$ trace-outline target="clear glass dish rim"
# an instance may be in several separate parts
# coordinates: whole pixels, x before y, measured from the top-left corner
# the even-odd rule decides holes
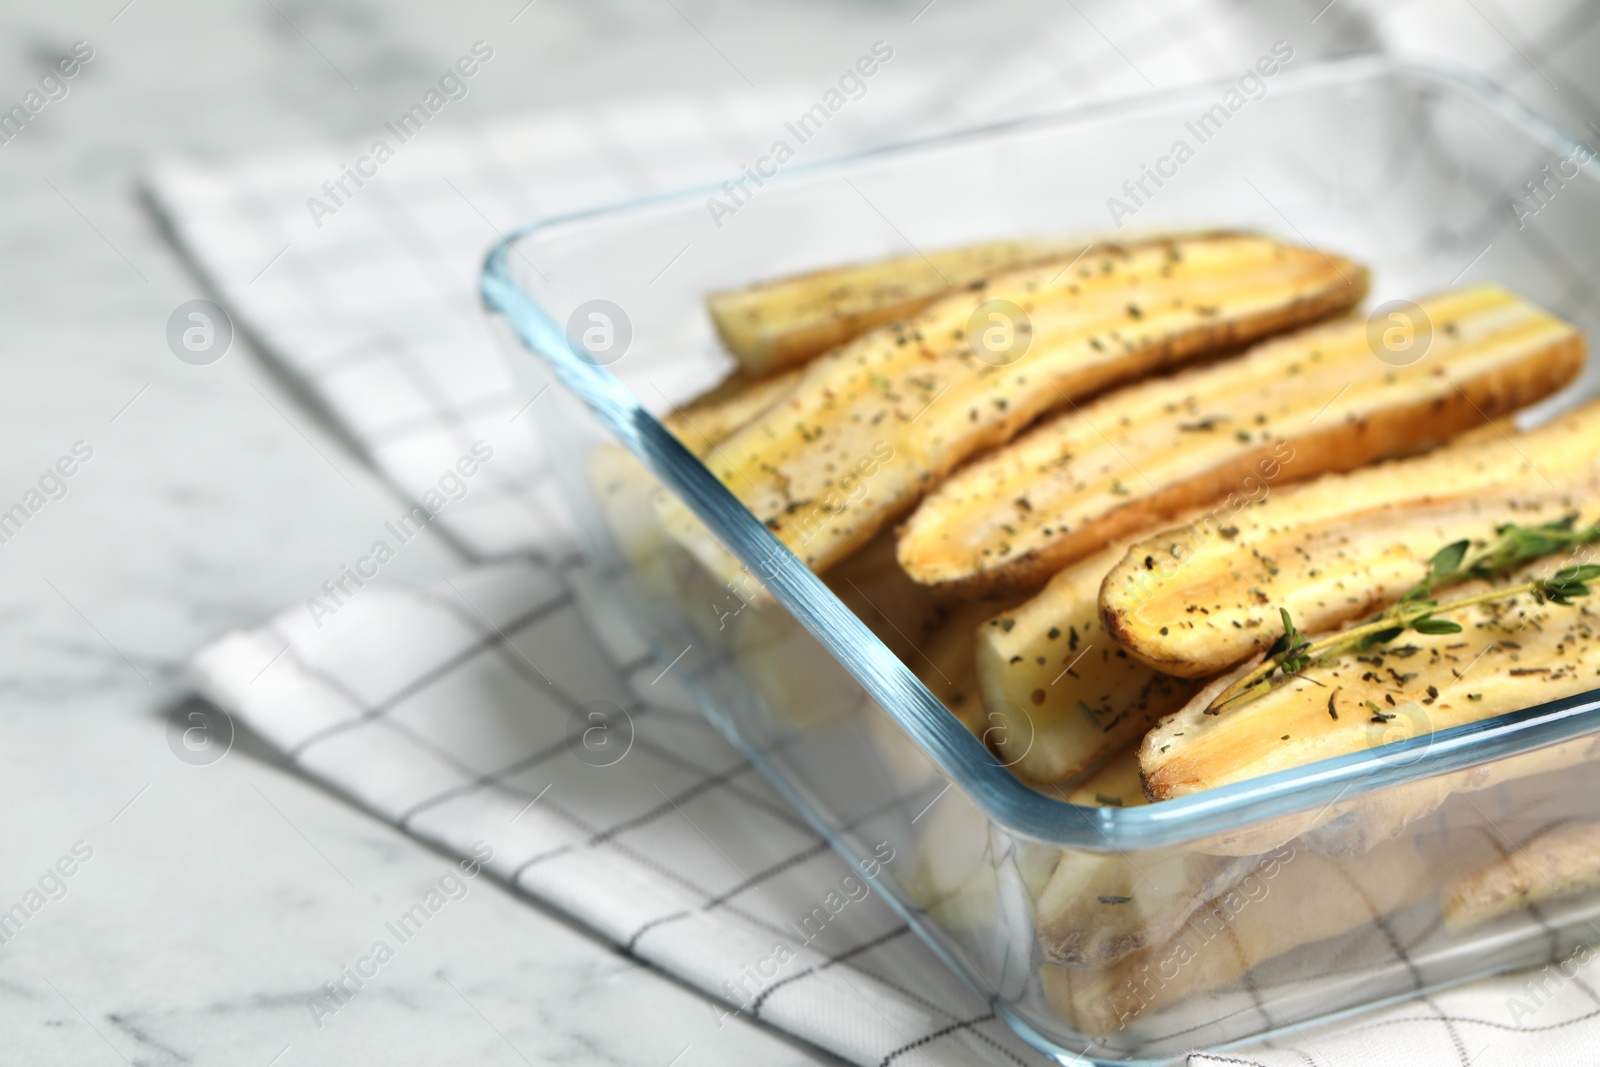
[[[610,370],[578,357],[556,320],[518,283],[508,261],[518,242],[553,230],[613,220],[698,201],[720,190],[708,184],[533,221],[505,236],[486,256],[479,287],[488,310],[503,316],[522,344],[667,486],[762,580],[772,594],[841,664],[947,777],[960,786],[989,818],[1016,833],[1062,846],[1095,851],[1158,848],[1246,829],[1261,822],[1527,752],[1600,730],[1600,689],[1156,804],[1127,808],[1082,806],[1045,796],[1018,780],[842,602],[653,417]],[[1470,94],[1558,152],[1570,153],[1582,144],[1491,80],[1456,65],[1386,54],[1337,60],[1283,73],[1276,91],[1290,94],[1410,74]],[[780,187],[813,182],[872,161],[1033,129],[1064,127],[1210,100],[1230,82],[1214,82],[958,130],[793,167],[768,183]]]

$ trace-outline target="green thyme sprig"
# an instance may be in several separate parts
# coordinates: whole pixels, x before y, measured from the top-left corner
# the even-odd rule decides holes
[[[1562,568],[1553,575],[1441,603],[1435,597],[1436,590],[1473,579],[1491,580],[1562,549],[1600,541],[1600,524],[1576,528],[1576,514],[1540,526],[1503,525],[1496,528],[1496,536],[1474,553],[1468,540],[1455,541],[1433,554],[1426,577],[1391,606],[1360,625],[1314,641],[1299,631],[1287,610],[1279,607],[1284,631],[1267,651],[1262,663],[1228,687],[1206,709],[1207,714],[1219,714],[1224,707],[1279,686],[1314,665],[1330,662],[1345,654],[1387,644],[1408,631],[1432,636],[1461,632],[1460,624],[1435,616],[1483,603],[1510,599],[1527,593],[1537,601],[1566,605],[1590,593],[1589,583],[1600,577],[1600,564],[1581,564]]]
[[[1505,524],[1496,528],[1496,537],[1468,558],[1470,542],[1462,540],[1447,545],[1432,557],[1428,575],[1402,597],[1400,603],[1428,599],[1437,588],[1473,579],[1493,580],[1523,565],[1573,546],[1600,541],[1600,525],[1595,524],[1575,529],[1578,514],[1574,513],[1552,522],[1536,526]]]

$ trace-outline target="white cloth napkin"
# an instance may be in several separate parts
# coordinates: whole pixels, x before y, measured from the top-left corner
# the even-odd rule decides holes
[[[419,500],[480,440],[495,452],[434,521],[485,564],[427,591],[373,584],[326,617],[298,603],[259,629],[228,635],[202,653],[194,668],[201,692],[281,749],[298,767],[405,830],[464,856],[478,840],[494,847],[493,871],[644,959],[743,1010],[855,1063],[1045,1063],[933,957],[874,893],[848,907],[774,976],[752,983],[748,974],[849,871],[695,710],[670,673],[622,637],[596,638],[576,610],[563,513],[538,446],[519,420],[528,398],[516,394],[476,297],[476,272],[486,246],[524,220],[732,175],[790,110],[814,94],[797,91],[643,101],[556,112],[478,127],[426,129],[332,215],[314,219],[305,201],[370,145],[329,146],[217,166],[163,161],[149,178],[153,199],[238,322],[318,399],[405,497]],[[1128,29],[1121,7],[1086,3],[1040,35],[1072,43],[1067,75],[1010,69],[958,93],[884,79],[868,112],[831,130],[827,153],[1018,109],[1063,106],[1113,84],[1121,91],[1232,74],[1229,42],[1275,38],[1251,13],[1192,0],[1148,27]],[[1600,1058],[1600,1004],[1587,963],[1572,977],[1505,976],[1240,1051],[1193,1054],[1193,1064],[1515,1064]],[[1582,110],[1589,100],[1551,59],[1600,19],[1539,5],[1511,20],[1486,0],[1464,12],[1427,0],[1387,7],[1338,1],[1286,8],[1301,28],[1300,55],[1370,46],[1384,38],[1457,41],[1458,53],[1491,70],[1527,66]],[[631,745],[623,762],[607,768],[580,741],[598,701],[627,710]]]

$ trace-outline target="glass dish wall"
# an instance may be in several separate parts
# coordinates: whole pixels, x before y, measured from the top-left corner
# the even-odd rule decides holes
[[[1113,807],[1025,787],[831,590],[808,572],[652,418],[711,386],[731,368],[703,309],[704,294],[797,271],[994,238],[1115,232],[1109,200],[1182,137],[1196,150],[1124,223],[1131,230],[1253,228],[1346,255],[1372,266],[1370,305],[1475,281],[1499,281],[1595,334],[1600,318],[1592,281],[1600,255],[1600,193],[1587,152],[1488,85],[1454,74],[1373,59],[1279,74],[1201,144],[1185,126],[1223,99],[1224,85],[967,134],[780,174],[729,215],[708,210],[709,189],[528,227],[492,255],[484,275],[485,299],[502,317],[530,396],[555,382],[533,417],[563,479],[592,571],[588,608],[596,626],[633,626],[689,680],[706,712],[851,861],[869,861],[883,841],[896,853],[878,882],[920,935],[1027,1038],[1064,1061],[1159,1062],[1190,1046],[1228,1044],[1503,969],[1565,957],[1594,937],[1600,885],[1522,886],[1539,901],[1485,917],[1461,905],[1472,893],[1521,876],[1530,850],[1585,847],[1600,794],[1587,762],[1599,749],[1600,709],[1594,693],[1157,805]],[[677,493],[750,571],[733,586],[713,577],[656,524],[655,495]],[[627,350],[603,366],[574,354],[563,329],[577,308],[600,299],[628,330]],[[1574,388],[1523,416],[1534,420],[1596,389],[1592,365]],[[857,571],[870,601],[871,560]]]

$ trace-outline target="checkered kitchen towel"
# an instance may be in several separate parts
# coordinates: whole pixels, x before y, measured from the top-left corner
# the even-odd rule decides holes
[[[313,222],[305,202],[369,144],[330,147],[215,167],[165,162],[150,177],[153,197],[210,283],[268,355],[307,385],[403,496],[419,500],[480,439],[495,455],[475,471],[472,491],[435,520],[482,564],[431,590],[372,585],[319,627],[300,603],[259,629],[225,636],[196,661],[201,691],[283,750],[298,767],[407,831],[462,854],[479,838],[494,844],[492,868],[518,887],[718,998],[847,872],[844,866],[700,716],[663,667],[616,634],[599,643],[575,609],[565,525],[538,446],[517,419],[522,407],[476,298],[476,272],[486,246],[521,221],[726,176],[814,93],[798,90],[604,105],[476,127],[434,125],[415,137],[356,195]],[[1513,84],[1576,128],[1600,115],[1581,48],[1600,24],[1600,6],[1527,5],[1512,17],[1491,0],[1316,1],[1270,14],[1190,0],[1143,24],[1131,6],[1081,2],[1036,28],[1038,35],[972,46],[983,77],[940,86],[916,80],[909,46],[883,71],[869,108],[829,129],[828,153],[1031,108],[1058,107],[1105,95],[1227,76],[1274,38],[1289,37],[1303,57],[1424,41]],[[744,1010],[856,1063],[1042,1063],[872,895],[848,908]],[[1600,1001],[1583,973],[1539,996],[1536,1017],[1511,1007],[1530,1003],[1524,975],[1486,982],[1247,1050],[1192,1056],[1192,1063],[1310,1064],[1600,1062]],[[597,766],[577,738],[593,699],[629,708],[636,736],[623,773]],[[1010,63],[1012,51],[1044,42],[1047,63]]]

